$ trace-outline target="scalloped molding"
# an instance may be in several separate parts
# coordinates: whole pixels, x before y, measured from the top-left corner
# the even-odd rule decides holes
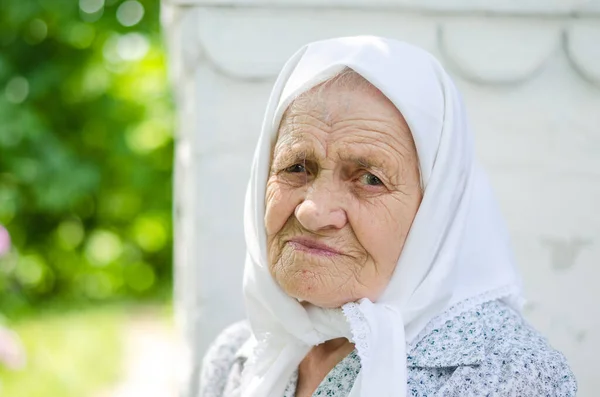
[[[524,20],[482,19],[478,18],[447,23],[438,27],[437,37],[439,50],[442,56],[443,63],[463,79],[479,84],[504,85],[516,85],[521,84],[535,77],[558,50],[561,27],[555,24],[543,24],[532,28],[531,24]]]
[[[440,12],[466,14],[477,12],[487,14],[491,13],[505,15],[548,15],[561,16],[584,15],[600,15],[600,0],[552,0],[523,2],[522,0],[371,0],[367,2],[362,0],[224,0],[161,0],[165,3],[178,6],[215,7],[242,8],[286,8],[301,9],[314,8],[325,9],[329,8],[338,9],[382,9],[400,11],[430,12],[435,13]]]
[[[570,27],[563,32],[562,41],[563,49],[573,69],[586,81],[600,88],[600,22],[593,23],[585,21]]]
[[[357,16],[355,12],[340,13],[327,11],[316,13],[308,11],[289,13],[283,10],[247,10],[243,12],[232,10],[217,10],[199,9],[196,21],[196,33],[201,46],[204,60],[208,62],[212,70],[231,79],[249,81],[269,81],[276,77],[285,61],[299,48],[308,42],[325,38],[371,33],[377,35],[403,38],[429,50],[435,49],[435,21],[421,18],[415,18],[399,15],[387,15],[381,13]],[[274,33],[286,31],[284,36]]]
[[[363,13],[348,10],[337,13],[327,10],[302,10],[293,12],[283,9],[248,9],[192,7],[183,11],[177,20],[180,51],[184,70],[191,73],[201,61],[216,73],[231,79],[249,82],[265,82],[273,79],[287,58],[304,43],[328,37],[367,33],[403,39],[425,48],[441,59],[448,68],[465,80],[481,85],[520,85],[532,79],[558,54],[564,54],[575,73],[588,83],[600,88],[600,21],[594,18],[562,19],[538,19],[534,21],[528,18],[475,16],[447,18],[399,13],[395,14],[376,12]],[[600,8],[600,0],[596,0],[585,5]],[[285,32],[284,36],[273,32]]]

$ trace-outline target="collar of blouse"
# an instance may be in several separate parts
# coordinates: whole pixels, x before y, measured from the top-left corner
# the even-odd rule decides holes
[[[486,329],[483,315],[476,310],[472,312],[465,313],[445,322],[434,328],[428,329],[423,338],[417,338],[418,342],[407,347],[407,367],[412,368],[443,368],[480,365],[485,360],[485,349],[486,333],[494,333],[494,328]],[[236,354],[236,359],[247,360],[251,352],[246,343]]]

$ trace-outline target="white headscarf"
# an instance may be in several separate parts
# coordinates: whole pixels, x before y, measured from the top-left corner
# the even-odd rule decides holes
[[[474,158],[474,150],[462,100],[453,82],[435,58],[423,50],[395,40],[363,36],[314,42],[300,49],[284,66],[271,93],[253,163],[245,204],[245,232],[247,251],[244,279],[244,291],[247,311],[254,337],[244,348],[252,352],[242,375],[242,397],[276,397],[282,395],[292,374],[311,347],[337,337],[347,337],[356,344],[362,367],[351,393],[351,397],[405,396],[407,392],[407,343],[414,342],[432,320],[442,313],[458,314],[486,301],[503,298],[516,306],[520,296],[520,283],[509,246],[507,229],[503,223],[486,177]],[[382,296],[374,303],[366,299],[344,305],[342,310],[305,307],[289,296],[278,286],[269,273],[264,219],[265,211],[265,191],[272,149],[283,113],[298,95],[333,77],[347,67],[353,69],[381,91],[401,112],[412,132],[418,155],[424,195],[391,280]]]

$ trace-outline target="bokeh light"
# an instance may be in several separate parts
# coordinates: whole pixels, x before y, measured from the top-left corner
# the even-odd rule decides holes
[[[142,19],[145,11],[143,5],[139,2],[135,0],[128,0],[120,5],[117,11],[117,19],[122,25],[126,27],[130,27],[135,25],[139,23]]]
[[[122,60],[129,61],[141,60],[148,52],[150,48],[149,42],[143,34],[135,32],[120,36],[116,44],[116,50],[118,55]]]
[[[90,236],[87,242],[85,252],[87,259],[93,264],[100,266],[106,265],[116,260],[122,254],[122,242],[119,236],[111,231],[103,230],[95,230]]]
[[[21,76],[16,76],[9,80],[6,86],[5,91],[5,96],[8,102],[15,104],[19,104],[26,100],[29,94],[29,83],[27,79]]]
[[[91,14],[95,13],[101,10],[104,6],[104,0],[80,0],[79,2],[79,6],[82,11],[86,13]]]
[[[85,235],[85,232],[82,224],[80,220],[76,219],[63,221],[58,227],[56,231],[57,238],[60,245],[63,249],[68,250],[72,250],[78,246],[82,241]]]
[[[142,249],[149,252],[155,252],[161,250],[165,245],[167,241],[167,228],[164,221],[159,217],[145,216],[141,216],[136,219],[132,228],[133,235],[135,240]]]
[[[24,38],[27,43],[31,45],[34,45],[39,43],[46,39],[48,32],[48,27],[45,21],[41,19],[37,18],[32,20],[29,26],[27,33]]]
[[[124,277],[127,284],[130,288],[138,292],[143,292],[151,288],[155,282],[156,277],[152,267],[142,261],[137,263],[131,264],[125,267]]]
[[[85,49],[90,47],[95,37],[95,30],[93,26],[87,23],[79,22],[71,25],[68,30],[67,35],[67,39],[70,44],[74,47],[78,49]]]

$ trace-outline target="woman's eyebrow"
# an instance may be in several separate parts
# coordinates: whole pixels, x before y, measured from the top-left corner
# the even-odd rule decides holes
[[[299,163],[304,162],[307,160],[312,160],[316,158],[314,148],[308,147],[303,147],[299,145],[283,145],[279,147],[274,157],[274,162],[281,163],[281,162],[290,163]]]
[[[370,157],[353,155],[340,155],[340,159],[341,161],[353,163],[358,166],[362,168],[369,169],[376,169],[382,171],[387,171],[387,162]]]

